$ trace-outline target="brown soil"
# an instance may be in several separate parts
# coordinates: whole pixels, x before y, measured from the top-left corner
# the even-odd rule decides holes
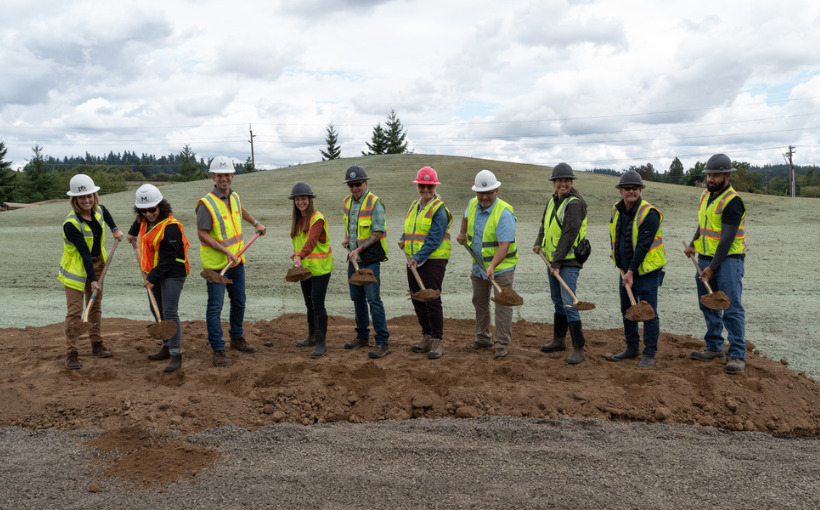
[[[722,291],[712,292],[701,297],[700,301],[707,308],[715,310],[725,310],[731,305],[730,300],[726,294]]]
[[[625,314],[626,319],[636,322],[642,322],[650,320],[655,317],[655,312],[651,305],[648,302],[642,301],[628,308]]]
[[[422,302],[428,302],[434,300],[440,296],[441,291],[436,289],[422,289],[414,293],[410,292],[412,299]]]
[[[265,425],[284,422],[309,424],[339,421],[359,422],[421,418],[465,418],[486,415],[543,418],[569,417],[714,426],[729,429],[804,436],[820,436],[820,384],[788,369],[787,362],[762,358],[750,344],[745,375],[727,376],[721,363],[690,361],[689,351],[703,349],[703,343],[689,336],[661,333],[656,369],[639,369],[636,362],[610,363],[604,358],[623,349],[623,330],[585,330],[587,360],[576,367],[565,364],[567,352],[544,355],[538,347],[552,336],[552,325],[522,321],[513,324],[513,341],[508,357],[494,360],[491,350],[476,353],[463,348],[473,340],[473,320],[446,319],[445,326],[445,357],[435,361],[409,350],[421,335],[415,316],[399,317],[388,321],[392,354],[380,360],[369,360],[365,350],[346,350],[341,346],[355,335],[351,318],[330,317],[328,336],[329,353],[319,360],[309,360],[309,350],[294,346],[307,330],[304,315],[290,315],[246,325],[246,339],[260,350],[252,355],[229,351],[234,366],[222,369],[212,366],[204,321],[183,322],[183,371],[167,374],[162,371],[166,362],[149,362],[144,357],[157,349],[157,342],[145,336],[146,321],[103,319],[104,341],[115,356],[105,359],[90,357],[90,342],[79,352],[82,369],[70,371],[64,367],[63,324],[3,330],[0,389],[0,427],[16,426],[34,429],[101,429],[110,433],[114,443],[135,436],[144,443],[141,458],[155,463],[157,455],[177,464],[176,473],[189,473],[214,460],[212,455],[171,439],[146,433],[145,429],[186,434],[230,423],[253,430]],[[150,470],[130,467],[130,477],[138,484],[161,482]],[[92,441],[105,459],[107,449]],[[110,468],[124,465],[122,458]]]
[[[571,307],[579,311],[587,311],[595,309],[596,307],[594,303],[587,302],[581,301],[575,302]]]
[[[168,320],[163,320],[157,323],[149,324],[146,328],[148,335],[155,339],[166,340],[172,337],[177,331],[177,326],[175,322]]]
[[[288,269],[285,277],[285,281],[290,282],[299,282],[311,278],[312,274],[310,270],[304,267],[292,267]]]
[[[491,300],[499,304],[506,306],[520,306],[524,304],[523,298],[512,289],[508,287],[502,289],[500,293],[491,298]]]
[[[377,281],[371,269],[357,269],[353,274],[348,282],[354,285],[364,286]]]

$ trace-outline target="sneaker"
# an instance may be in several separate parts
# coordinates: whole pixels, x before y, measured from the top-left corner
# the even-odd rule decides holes
[[[344,349],[357,349],[363,347],[370,347],[370,343],[369,339],[365,338],[356,337],[356,338],[348,343],[344,344]]]
[[[703,361],[711,361],[712,359],[719,358],[725,362],[725,356],[722,350],[720,351],[713,351],[706,349],[702,351],[692,351],[690,354],[690,358],[694,360]]]
[[[369,352],[368,355],[370,358],[377,359],[382,358],[391,353],[388,344],[377,344],[372,351]]]
[[[483,349],[487,349],[493,347],[493,345],[491,344],[485,344],[480,342],[476,341],[474,341],[470,344],[466,346],[466,350],[477,351]]]
[[[495,358],[503,358],[507,356],[508,354],[508,347],[503,345],[496,346],[494,359]]]
[[[432,338],[430,348],[428,354],[428,359],[438,359],[442,357],[445,353],[443,349],[443,338]]]
[[[411,346],[411,351],[417,353],[425,353],[431,350],[431,347],[433,339],[431,335],[423,335],[422,340],[417,344]]]
[[[213,351],[213,362],[214,366],[221,367],[228,367],[232,365],[231,359],[226,355],[224,350]]]
[[[230,343],[230,348],[246,353],[251,354],[257,352],[257,348],[247,343],[243,336],[242,338],[236,338],[238,339],[231,338]]]
[[[745,372],[746,361],[742,358],[730,357],[729,362],[725,365],[724,369],[725,373],[730,374],[741,374]]]
[[[638,364],[638,367],[645,368],[651,368],[655,366],[655,358],[651,356],[648,356],[644,355],[641,360]]]
[[[69,369],[80,369],[81,367],[78,358],[78,351],[71,351],[67,356],[65,362],[65,366]]]

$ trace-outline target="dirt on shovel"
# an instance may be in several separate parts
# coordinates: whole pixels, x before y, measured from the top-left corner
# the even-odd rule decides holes
[[[149,335],[153,338],[161,340],[167,340],[177,333],[177,325],[174,321],[162,320],[162,321],[148,325],[146,329]]]
[[[503,288],[500,293],[499,293],[490,299],[498,304],[505,306],[519,306],[523,305],[523,298],[519,295],[511,288]]]
[[[92,323],[83,320],[78,318],[74,318],[69,321],[67,327],[68,335],[71,337],[76,337],[81,335],[87,332],[91,327]]]
[[[372,283],[376,283],[377,280],[371,269],[357,269],[353,274],[349,280],[349,283],[360,286],[365,286]]]
[[[432,301],[436,299],[440,296],[440,290],[434,289],[421,289],[414,293],[410,291],[411,298],[417,301],[422,302],[427,302]]]
[[[701,304],[710,309],[717,310],[725,310],[730,306],[731,302],[727,295],[722,290],[704,295],[700,299]]]
[[[298,282],[306,280],[312,277],[312,274],[310,270],[304,267],[293,267],[289,268],[285,277],[285,281],[290,282]]]
[[[200,274],[201,277],[213,283],[218,284],[224,284],[222,285],[232,284],[232,280],[215,271],[212,269],[203,269]]]
[[[645,301],[641,301],[627,309],[625,314],[625,318],[634,322],[643,322],[651,320],[655,317],[655,311],[649,303]]]
[[[579,311],[587,311],[592,310],[596,308],[595,304],[588,302],[581,301],[577,301],[577,302],[571,305],[566,305],[566,307],[572,308]]]

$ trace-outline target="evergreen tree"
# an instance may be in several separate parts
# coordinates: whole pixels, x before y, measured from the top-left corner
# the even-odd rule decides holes
[[[370,152],[362,152],[362,155],[379,155],[386,154],[388,140],[385,132],[380,123],[378,123],[374,128],[372,135],[371,142],[365,142]]]
[[[408,152],[407,148],[406,133],[402,126],[400,121],[397,117],[395,111],[391,109],[391,112],[386,123],[385,135],[387,140],[386,154],[403,154]]]
[[[326,130],[326,140],[327,150],[319,150],[323,157],[322,161],[340,159],[341,155],[341,147],[337,145],[338,139],[338,135],[332,122],[331,121]]]
[[[34,202],[61,197],[57,191],[54,182],[54,177],[51,172],[47,169],[42,152],[42,147],[36,145],[32,148],[33,154],[33,159],[24,167],[23,172],[25,183],[21,190],[21,194],[27,202]]]
[[[252,157],[248,156],[244,165],[244,173],[252,173],[257,171],[253,162]]]
[[[683,164],[676,156],[669,168],[669,172],[667,177],[669,183],[676,184],[680,184],[684,174]]]
[[[683,181],[684,185],[694,186],[698,186],[706,180],[706,177],[703,171],[705,168],[705,163],[699,161],[696,162],[694,167],[689,169],[684,176]]]
[[[197,161],[196,156],[188,144],[185,144],[178,157],[179,159],[179,180],[188,181],[203,179],[205,175]]]
[[[5,161],[5,157],[7,152],[4,142],[0,142],[0,203],[9,201],[13,201],[13,195],[16,187],[17,181],[16,182],[17,173],[10,168],[11,162]]]
[[[643,180],[650,181],[655,181],[656,177],[655,171],[653,165],[650,163],[637,167],[635,166],[630,166],[628,170],[634,170],[640,175]]]

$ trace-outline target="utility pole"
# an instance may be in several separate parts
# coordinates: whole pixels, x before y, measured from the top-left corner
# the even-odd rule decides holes
[[[795,179],[793,165],[792,157],[795,151],[796,147],[789,145],[788,148],[788,152],[784,155],[784,159],[788,156],[789,170],[789,184],[790,196],[795,199],[796,195],[795,184]]]
[[[257,135],[254,135],[252,131],[251,125],[249,122],[249,129],[250,137],[249,141],[251,148],[251,154],[252,164],[255,170],[255,158],[254,151],[253,138]]]

